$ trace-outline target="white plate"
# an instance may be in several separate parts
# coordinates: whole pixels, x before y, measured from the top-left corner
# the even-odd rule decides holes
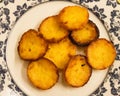
[[[71,2],[59,1],[53,1],[51,2],[47,2],[39,5],[31,9],[22,16],[18,21],[11,32],[10,33],[7,44],[6,53],[6,58],[8,67],[11,74],[15,82],[23,92],[29,96],[81,96],[87,96],[89,95],[97,89],[103,81],[107,74],[108,70],[109,69],[103,70],[93,70],[92,76],[91,77],[87,84],[85,86],[78,88],[74,88],[66,86],[63,83],[61,77],[56,85],[50,89],[46,90],[41,90],[34,87],[32,85],[29,81],[27,77],[26,70],[27,66],[26,62],[20,59],[18,55],[17,49],[18,43],[22,34],[29,29],[37,29],[39,25],[43,19],[49,16],[58,14],[61,9],[66,6],[71,5],[77,5]],[[89,11],[90,17],[90,18],[98,27],[100,31],[100,36],[109,40],[109,37],[104,26],[100,21],[93,13]]]

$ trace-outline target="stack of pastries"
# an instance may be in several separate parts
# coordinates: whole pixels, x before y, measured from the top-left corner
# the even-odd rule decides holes
[[[104,38],[99,38],[100,33],[99,29],[93,21],[89,19],[89,14],[88,9],[82,6],[78,6],[77,5],[73,6],[67,6],[62,9],[61,9],[59,13],[52,16],[50,16],[44,19],[40,24],[38,30],[33,29],[29,29],[22,35],[18,44],[18,53],[21,59],[25,60],[30,61],[27,68],[27,75],[32,84],[38,88],[45,90],[50,88],[54,86],[57,82],[59,78],[59,72],[63,71],[63,75],[64,79],[69,86],[76,87],[80,87],[84,85],[88,82],[90,78],[92,73],[92,69],[100,70],[105,69],[112,65],[116,56],[116,51],[113,44],[111,42]],[[79,47],[85,47],[84,51],[85,55],[81,54],[77,52]]]

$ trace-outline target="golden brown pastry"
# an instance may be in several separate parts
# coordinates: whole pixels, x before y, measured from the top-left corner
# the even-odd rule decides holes
[[[92,72],[92,68],[88,65],[86,57],[82,55],[76,55],[72,57],[68,63],[67,67],[66,67],[65,71],[64,75],[65,73],[65,79],[67,83],[71,86],[76,87],[80,87],[86,84],[88,81],[90,77]]]
[[[66,6],[68,7],[64,7],[60,12],[58,15],[59,21],[61,24],[63,26],[69,30],[74,30],[82,28],[87,24],[89,18],[89,14],[87,8],[80,6]]]
[[[98,39],[99,35],[99,30],[95,23],[93,23],[90,19],[89,22],[81,29],[77,30],[73,30],[70,35],[71,40],[76,44],[80,46],[85,46],[92,42],[93,41],[97,39]]]
[[[27,72],[28,77],[32,84],[38,88],[45,90],[50,88],[54,86],[58,80],[58,78],[59,76],[57,67],[55,66],[53,62],[45,58],[41,58],[41,59],[34,61],[33,61],[28,65]]]
[[[64,28],[59,24],[57,16],[51,16],[46,18],[45,18],[40,25],[38,31],[39,29],[39,34],[43,36],[47,41],[52,42],[57,42],[61,40],[67,36],[68,36],[68,30]]]
[[[88,46],[86,54],[87,54],[88,63],[89,63],[92,68],[97,69],[105,69],[109,67],[114,62],[116,55],[116,51],[112,43],[109,41],[103,38],[99,38],[101,39],[98,39],[94,41]]]
[[[71,56],[75,55],[76,53],[76,46],[72,44],[70,40],[67,38],[66,38],[61,41],[57,43],[50,43],[48,49],[48,50],[45,55],[44,57],[49,59],[54,62],[56,66],[60,69],[64,69],[66,66]]]
[[[41,37],[38,35],[38,32],[32,29],[28,30],[28,31],[24,33],[20,39],[18,47],[18,52],[20,57],[25,60],[35,60],[43,56],[46,52],[48,45],[46,41]]]

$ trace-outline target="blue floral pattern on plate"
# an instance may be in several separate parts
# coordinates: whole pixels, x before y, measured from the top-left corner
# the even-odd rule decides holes
[[[119,63],[120,57],[120,9],[120,5],[115,1],[117,0],[68,0],[66,1],[71,1],[82,5],[87,7],[102,21],[106,28],[112,41],[115,46],[117,54],[116,59],[113,66],[112,65],[104,81],[98,89],[89,96],[120,96],[120,67]],[[5,96],[6,91],[4,90],[9,90],[10,94],[10,96],[26,96],[19,88],[14,82],[9,73],[6,63],[6,58],[5,56],[6,52],[6,46],[8,35],[10,32],[10,31],[18,19],[28,10],[34,6],[43,2],[49,1],[53,1],[51,0],[25,0],[20,2],[16,0],[1,0],[0,3],[0,96]],[[13,8],[11,10],[11,7],[15,7]],[[103,5],[100,5],[101,4]],[[8,89],[5,89],[6,88]]]

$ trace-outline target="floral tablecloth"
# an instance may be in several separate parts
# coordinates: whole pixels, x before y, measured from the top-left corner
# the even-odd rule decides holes
[[[105,26],[109,34],[111,40],[115,46],[117,53],[116,59],[113,65],[110,69],[104,81],[98,89],[89,96],[120,96],[120,55],[120,5],[118,1],[114,0],[67,0],[75,3],[80,4],[90,9],[102,22]],[[19,18],[28,10],[34,6],[39,4],[43,2],[51,1],[53,0],[0,0],[0,96],[26,96],[26,94],[22,92],[19,88],[14,82],[10,75],[6,62],[6,46],[8,37],[11,30]]]

